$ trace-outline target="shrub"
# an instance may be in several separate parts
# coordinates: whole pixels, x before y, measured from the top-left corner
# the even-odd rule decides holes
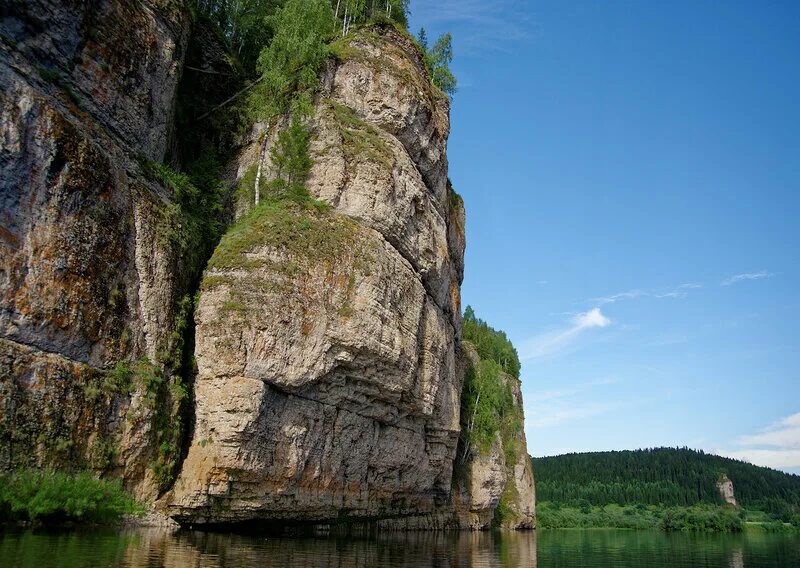
[[[15,521],[29,521],[47,523],[76,522],[103,523],[117,521],[123,514],[141,514],[142,508],[123,490],[119,480],[109,481],[96,479],[86,472],[74,474],[47,470],[23,470],[0,475],[0,519]]]

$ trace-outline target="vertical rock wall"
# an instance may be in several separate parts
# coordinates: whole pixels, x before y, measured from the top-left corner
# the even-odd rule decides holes
[[[276,205],[242,221],[223,240],[206,270],[197,315],[196,431],[182,472],[168,501],[175,518],[196,523],[272,519],[323,521],[414,515],[437,510],[449,501],[453,459],[459,431],[460,377],[456,374],[454,349],[460,326],[459,286],[463,272],[463,229],[463,209],[447,198],[445,146],[449,130],[447,98],[429,85],[418,48],[404,35],[390,27],[369,29],[349,43],[353,57],[330,66],[316,104],[311,152],[315,162],[308,184],[310,193],[333,208],[324,213]],[[258,137],[239,157],[238,170],[241,176],[262,159],[266,180],[270,171],[269,154]]]
[[[176,302],[186,285],[169,233],[175,220],[165,214],[171,198],[163,188],[140,176],[136,156],[160,161],[167,146],[188,26],[187,13],[156,8],[151,3],[120,0],[63,3],[44,0],[6,3],[2,9],[0,59],[0,267],[0,467],[41,466],[93,469],[120,475],[140,499],[153,499],[159,488],[148,466],[155,458],[154,412],[144,385],[112,377],[106,372],[118,362],[146,357],[156,362],[159,351],[169,350]]]
[[[472,447],[465,448],[463,438],[456,464],[456,474],[454,482],[454,499],[460,525],[474,529],[486,529],[493,526],[515,529],[535,529],[535,489],[532,467],[525,436],[521,385],[518,379],[504,373],[499,378],[510,389],[514,411],[521,420],[512,432],[497,431],[491,447],[485,450]],[[462,374],[467,375],[469,367],[477,369],[481,359],[471,343],[464,342],[458,353],[459,364]],[[465,422],[462,418],[462,428]]]

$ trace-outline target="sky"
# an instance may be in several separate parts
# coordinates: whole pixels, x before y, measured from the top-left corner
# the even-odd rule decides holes
[[[411,29],[426,28],[429,38],[452,31],[455,56],[452,66],[460,84],[451,110],[450,176],[467,207],[467,251],[462,300],[493,326],[506,331],[520,352],[528,448],[532,456],[659,446],[688,446],[800,474],[800,21],[800,2],[611,1],[412,0]]]

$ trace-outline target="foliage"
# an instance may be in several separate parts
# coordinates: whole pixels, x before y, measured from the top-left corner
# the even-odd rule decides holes
[[[503,371],[514,377],[519,379],[520,363],[516,350],[504,332],[493,329],[484,321],[476,317],[473,309],[467,305],[463,319],[462,334],[464,339],[472,343],[475,347],[481,359],[494,361],[499,364]]]
[[[380,22],[385,21],[398,24],[403,30],[408,26],[409,0],[332,0],[336,17],[341,23],[341,30],[343,35],[350,31],[354,25],[358,26],[372,22]]]
[[[287,0],[282,6],[266,19],[274,31],[272,41],[262,49],[258,57],[256,68],[260,77],[259,82],[250,95],[249,104],[253,118],[270,120],[291,110],[309,115],[311,96],[318,83],[318,72],[329,54],[327,43],[332,36],[334,25],[334,17],[330,4],[325,0]]]
[[[706,505],[696,505],[692,507],[675,507],[667,509],[660,520],[659,527],[665,531],[695,531],[718,532],[741,532],[743,528],[743,521],[732,507],[717,507]]]
[[[193,6],[197,13],[214,23],[226,39],[231,50],[242,62],[247,68],[252,69],[262,47],[268,44],[274,33],[271,18],[279,7],[283,4],[283,0],[193,0]]]
[[[173,372],[166,377],[162,368],[143,357],[131,363],[124,361],[118,362],[110,373],[131,388],[140,388],[143,392],[142,402],[151,413],[152,426],[151,433],[156,449],[154,458],[150,465],[160,489],[165,490],[173,479],[178,462],[180,445],[184,431],[185,415],[188,401],[188,389],[183,380],[180,366],[187,363],[182,359],[188,356],[183,344],[186,327],[193,311],[192,296],[186,295],[179,302],[173,330],[173,352],[161,356],[167,358],[161,363]],[[92,452],[93,460],[97,462],[112,462],[115,456],[116,448],[109,446],[105,441],[99,440]]]
[[[658,529],[670,531],[740,532],[745,526],[742,520],[734,508],[709,505],[697,505],[690,507],[663,507],[654,505],[634,504],[622,506],[617,504],[591,505],[585,501],[566,506],[556,502],[540,501],[537,505],[537,527],[542,528],[593,528]]]
[[[250,204],[254,203],[255,188],[255,184],[258,168],[258,163],[253,163],[246,171],[237,184],[235,192],[235,203],[245,203]]]
[[[449,32],[440,36],[431,48],[427,48],[427,38],[424,29],[421,29],[418,37],[418,41],[423,48],[425,53],[424,60],[432,81],[436,86],[451,97],[457,92],[457,81],[450,68],[450,64],[453,59],[452,36]]]
[[[537,527],[543,529],[566,528],[611,528],[640,529],[657,528],[662,512],[656,507],[621,506],[614,504],[599,506],[591,506],[586,503],[574,506],[564,506],[558,503],[543,501],[537,501]]]
[[[464,315],[463,339],[474,346],[479,356],[479,361],[467,366],[461,401],[461,428],[470,447],[483,454],[489,452],[499,433],[507,465],[517,462],[517,436],[522,428],[522,410],[514,401],[512,386],[513,377],[507,376],[510,370],[519,373],[519,363],[513,346],[502,332],[496,331],[476,317],[472,308],[468,307]]]
[[[595,506],[613,503],[624,505],[639,503],[670,506],[689,506],[697,503],[720,504],[721,498],[715,483],[723,473],[732,480],[738,504],[750,509],[763,510],[775,518],[788,521],[800,505],[800,476],[788,474],[738,461],[688,449],[657,448],[645,450],[583,453],[532,459],[537,481],[537,493],[541,500],[570,503],[583,498]]]
[[[226,39],[231,50],[249,71],[253,69],[262,49],[270,44],[274,37],[278,36],[285,21],[277,15],[290,0],[193,0],[192,5],[197,13],[214,23]],[[398,25],[404,29],[407,25],[409,0],[313,0],[295,1],[295,9],[301,2],[308,5],[315,4],[320,7],[325,3],[331,15],[331,31],[343,32],[349,31],[355,27],[375,21],[389,21]],[[317,7],[307,6],[313,10]]]
[[[268,191],[271,198],[289,197],[300,198],[308,195],[305,185],[313,163],[309,153],[310,133],[308,128],[297,115],[293,115],[288,127],[280,131],[273,146],[270,150],[271,161],[275,177],[269,185]]]
[[[123,491],[119,480],[107,481],[93,478],[91,474],[84,472],[72,475],[63,472],[32,470],[20,470],[0,475],[0,519],[15,521],[34,521],[46,523],[77,522],[105,523],[115,521],[125,514],[141,513],[141,509],[130,496]]]
[[[502,367],[493,360],[481,360],[477,366],[468,368],[462,393],[462,410],[466,418],[465,428],[468,434],[470,443],[481,453],[485,453],[490,450],[506,414],[511,411],[514,406],[510,386],[502,379]]]
[[[170,191],[173,203],[165,207],[165,237],[178,248],[179,256],[188,257],[190,267],[200,265],[210,254],[222,231],[221,220],[223,185],[219,175],[219,166],[213,153],[206,153],[188,167],[188,173],[178,172],[166,165],[142,159],[140,163],[145,175],[160,182]]]

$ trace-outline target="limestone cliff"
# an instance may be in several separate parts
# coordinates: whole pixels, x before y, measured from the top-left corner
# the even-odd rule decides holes
[[[451,224],[463,225],[463,210],[447,196],[445,146],[448,133],[448,100],[429,85],[419,51],[410,39],[388,26],[354,36],[348,47],[351,57],[330,66],[316,104],[312,150],[314,165],[308,184],[310,193],[333,207],[325,214],[277,206],[245,218],[226,235],[208,265],[197,311],[196,429],[189,453],[170,500],[170,509],[177,519],[205,522],[290,518],[323,521],[346,518],[361,519],[429,513],[448,503],[459,424],[460,377],[455,372],[455,347],[459,324],[459,291],[464,246],[463,233],[447,231]],[[240,154],[238,172],[252,170],[255,160],[268,158],[257,140]]]
[[[410,37],[390,26],[370,26],[341,41],[324,72],[314,104],[311,152],[314,164],[307,185],[318,207],[263,202],[255,211],[244,181],[256,168],[271,176],[270,148],[281,125],[256,124],[227,169],[235,219],[205,267],[196,306],[191,299],[206,259],[193,214],[180,200],[180,179],[158,166],[168,155],[179,162],[199,148],[175,142],[178,90],[197,87],[183,76],[187,45],[193,68],[222,69],[207,58],[221,59],[178,2],[111,0],[66,8],[51,0],[11,3],[2,8],[0,56],[0,204],[0,467],[47,466],[94,469],[98,475],[119,476],[137,498],[160,507],[181,522],[218,523],[263,519],[322,522],[383,520],[383,527],[487,527],[501,506],[506,527],[531,527],[533,520],[533,482],[522,429],[485,455],[467,452],[458,460],[465,357],[461,339],[460,285],[464,275],[464,208],[447,181],[448,98],[431,84],[419,48]],[[518,381],[507,376],[516,404],[521,407]],[[225,98],[211,88],[202,97]],[[196,377],[188,360],[194,346]],[[469,474],[454,479],[457,466]]]

